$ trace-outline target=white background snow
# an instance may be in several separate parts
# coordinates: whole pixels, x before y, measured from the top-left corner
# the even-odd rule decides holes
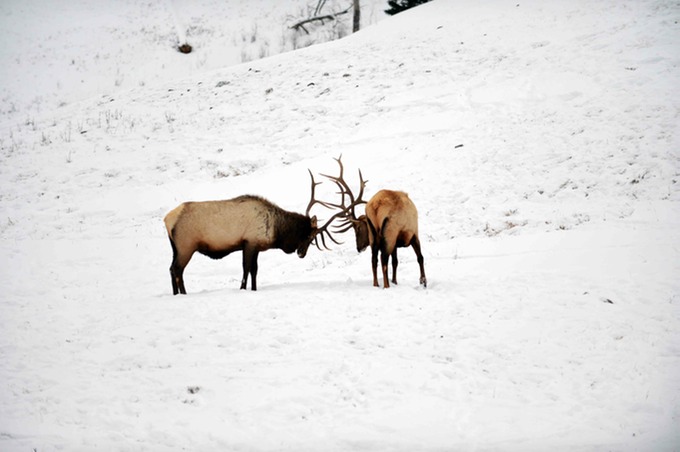
[[[437,0],[391,18],[381,17],[382,2],[366,2],[365,30],[340,40],[274,56],[292,42],[284,23],[306,6],[304,2],[145,2],[33,1],[0,3],[0,25],[4,38],[0,58],[0,450],[441,451],[680,451],[680,4],[672,0],[516,1]],[[429,288],[418,287],[418,267],[411,249],[400,251],[400,284],[387,290],[372,288],[369,253],[357,254],[350,235],[330,251],[311,250],[304,260],[275,250],[261,254],[257,292],[238,290],[242,270],[239,253],[217,262],[196,254],[184,275],[189,296],[172,296],[169,272],[171,252],[161,218],[185,200],[225,199],[246,193],[263,195],[287,210],[304,211],[310,196],[307,170],[334,173],[340,153],[355,186],[359,167],[368,180],[368,196],[381,188],[405,189],[417,205]],[[185,37],[196,49],[184,56],[172,47]],[[325,182],[320,196],[332,199],[334,188]]]

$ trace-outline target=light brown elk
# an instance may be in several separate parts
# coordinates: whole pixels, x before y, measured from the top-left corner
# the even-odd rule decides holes
[[[362,198],[366,183],[359,169],[360,187],[358,196],[354,196],[343,175],[344,169],[340,158],[336,158],[340,168],[340,176],[323,175],[336,184],[340,190],[343,199],[340,204],[326,204],[341,210],[340,216],[346,220],[335,231],[340,232],[345,232],[353,228],[356,238],[357,249],[360,253],[370,245],[372,254],[373,285],[379,288],[377,273],[378,252],[380,256],[384,288],[389,288],[388,269],[389,258],[392,258],[392,283],[397,284],[397,269],[398,263],[397,248],[410,246],[414,249],[420,269],[420,284],[426,287],[427,283],[424,267],[424,262],[418,232],[418,216],[416,207],[407,194],[401,191],[383,190],[378,191],[367,203]],[[356,216],[355,207],[365,203],[365,215]],[[349,200],[349,204],[345,204],[345,196]]]
[[[235,251],[243,251],[243,274],[240,289],[246,289],[248,275],[251,275],[251,290],[257,290],[256,278],[258,269],[257,261],[259,252],[274,248],[280,249],[289,254],[296,251],[300,258],[304,258],[312,241],[320,249],[318,238],[327,250],[324,233],[335,243],[340,243],[335,240],[327,229],[334,219],[345,214],[341,211],[332,216],[322,227],[318,227],[316,216],[310,217],[310,210],[314,204],[327,205],[322,201],[315,200],[315,187],[321,182],[315,182],[312,176],[311,197],[305,215],[284,210],[263,198],[249,195],[242,196],[228,200],[182,203],[165,216],[164,221],[173,251],[173,258],[170,270],[173,291],[174,295],[186,293],[183,277],[184,270],[196,251],[213,259],[220,259]]]

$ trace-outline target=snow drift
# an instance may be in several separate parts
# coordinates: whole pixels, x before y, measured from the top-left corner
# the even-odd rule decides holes
[[[482,2],[437,0],[389,19],[342,40],[260,60],[88,98],[2,124],[0,219],[0,448],[4,450],[367,450],[677,450],[680,413],[680,201],[678,5],[671,1]],[[350,181],[360,167],[368,181],[367,196],[382,188],[406,190],[417,205],[429,288],[419,289],[417,263],[410,249],[400,253],[400,284],[385,291],[371,287],[370,256],[356,253],[350,235],[330,252],[313,251],[303,260],[273,250],[260,255],[259,292],[239,291],[240,255],[214,261],[196,255],[184,273],[189,296],[172,297],[168,269],[172,255],[162,224],[162,215],[183,200],[224,199],[246,193],[263,195],[287,210],[303,211],[310,194],[307,170],[333,172],[333,157],[342,153]],[[68,58],[66,44],[53,58]],[[318,187],[332,197],[332,185]]]

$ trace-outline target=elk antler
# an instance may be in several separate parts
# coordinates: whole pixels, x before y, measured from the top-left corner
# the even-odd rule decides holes
[[[337,218],[343,215],[343,210],[331,216],[322,227],[318,227],[316,233],[314,240],[314,244],[321,250],[318,239],[319,235],[321,238],[321,242],[326,250],[330,250],[329,249],[326,243],[324,234],[327,234],[329,239],[336,244],[341,244],[342,242],[337,241],[332,235],[328,229],[331,223]],[[308,169],[311,179],[311,198],[306,210],[306,216],[309,217],[311,209],[316,203],[330,209],[334,208],[335,206],[329,203],[315,199],[315,187],[323,182],[316,182],[310,169]]]
[[[350,187],[344,179],[344,167],[341,160],[342,156],[334,159],[338,162],[340,169],[340,173],[337,177],[324,174],[321,174],[336,184],[340,190],[341,200],[341,204],[324,203],[325,207],[340,209],[336,217],[342,217],[346,220],[336,228],[336,232],[344,232],[351,228],[353,223],[357,222],[357,218],[354,210],[356,206],[367,203],[362,199],[367,181],[363,179],[361,171],[359,169],[360,188],[358,196],[355,197]],[[349,197],[350,205],[345,205],[345,196]]]
[[[316,186],[321,184],[323,182],[315,182],[312,172],[308,169],[311,179],[311,198],[309,203],[307,207],[305,215],[308,217],[310,216],[310,211],[314,204],[318,203],[328,208],[327,203],[315,199],[315,190]]]

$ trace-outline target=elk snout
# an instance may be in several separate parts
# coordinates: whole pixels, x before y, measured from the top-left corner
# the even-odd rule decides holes
[[[355,232],[356,244],[358,252],[362,252],[370,245],[368,221],[366,215],[361,215],[353,225]]]

